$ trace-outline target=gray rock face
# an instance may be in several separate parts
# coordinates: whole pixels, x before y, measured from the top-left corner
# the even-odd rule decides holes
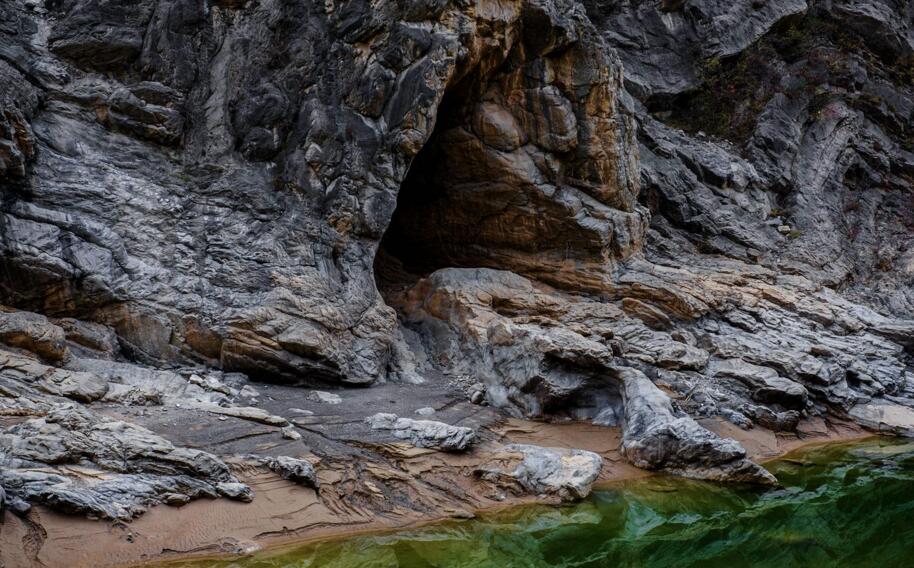
[[[640,468],[672,470],[687,476],[714,479],[727,479],[768,484],[776,483],[775,478],[765,470],[747,459],[745,450],[733,440],[723,439],[701,427],[691,417],[675,415],[669,399],[644,375],[638,371],[629,369],[619,369],[619,376],[624,385],[625,411],[623,450],[627,458]]]
[[[534,238],[551,238],[552,264],[542,269],[521,236],[508,234],[492,219],[485,250],[467,243],[448,257],[455,262],[478,262],[482,254],[514,258],[519,270],[557,272],[566,250],[597,268],[610,245],[621,258],[635,251],[644,219],[634,204],[638,180],[630,116],[619,108],[620,64],[602,45],[582,8],[567,0],[483,2],[477,7],[390,3],[379,9],[359,2],[337,10],[301,1],[211,6],[173,1],[137,9],[134,2],[59,2],[37,11],[18,0],[3,6],[3,21],[22,21],[0,37],[18,64],[7,72],[4,112],[15,122],[0,133],[10,148],[9,168],[20,172],[22,191],[8,194],[0,211],[5,279],[0,284],[0,302],[46,314],[76,316],[114,326],[129,357],[151,363],[205,363],[271,380],[368,384],[386,376],[397,320],[376,291],[372,263],[412,161],[442,123],[435,140],[456,160],[447,167],[489,169],[472,198],[443,187],[453,231],[468,231],[478,223],[479,203],[506,197],[499,179],[511,172],[537,206],[505,200],[502,220],[525,218]],[[541,206],[554,210],[554,224],[534,230]],[[583,250],[559,236],[565,232],[587,245]],[[362,45],[369,45],[373,57],[363,58]]]
[[[632,93],[640,97],[672,95],[695,88],[701,81],[703,60],[738,54],[758,39],[780,20],[804,12],[808,7],[806,0],[784,0],[761,2],[745,0],[690,0],[686,2],[664,2],[660,7],[656,3],[633,0],[586,0],[584,4],[610,44],[619,47],[626,72],[626,83]]]
[[[585,420],[622,429],[625,456],[640,467],[711,479],[772,482],[739,444],[708,432],[695,419],[720,417],[738,425],[792,433],[805,418],[852,420],[874,430],[909,436],[914,388],[914,223],[910,198],[914,176],[914,12],[910,2],[878,0],[662,1],[493,0],[366,3],[85,0],[45,2],[10,0],[0,4],[0,327],[0,503],[21,514],[33,503],[104,518],[127,519],[158,503],[180,504],[204,495],[249,500],[252,494],[214,453],[191,449],[192,425],[226,422],[224,446],[273,433],[296,456],[314,448],[361,460],[350,434],[384,437],[447,451],[466,449],[478,436],[473,429],[379,412],[404,401],[374,400],[344,386],[409,389],[429,382],[473,403],[473,411],[539,419]],[[479,474],[530,491],[578,498],[588,491],[600,463],[587,453],[517,446]],[[282,401],[251,388],[249,378],[305,388],[294,404],[307,406],[291,427]],[[311,462],[264,455],[256,464],[316,488]],[[174,442],[129,420],[169,431]]]
[[[807,402],[808,392],[806,388],[794,381],[780,376],[774,369],[750,364],[740,360],[724,360],[717,364],[713,372],[715,377],[731,378],[740,381],[750,389],[752,397],[759,402],[780,404],[788,408],[803,410]]]
[[[263,458],[262,463],[272,471],[278,474],[283,478],[298,484],[314,488],[319,488],[319,481],[315,470],[312,464],[307,461],[287,456],[277,456],[279,457]]]
[[[472,428],[455,426],[436,421],[401,418],[394,414],[386,413],[376,413],[365,420],[373,430],[388,430],[395,438],[407,440],[417,447],[437,449],[444,451],[462,451],[468,449],[476,440],[476,433]]]
[[[92,402],[100,399],[109,393],[109,382],[92,373],[67,370],[48,366],[28,357],[6,351],[0,350],[0,383],[6,392],[24,396],[34,389],[40,392],[82,402]]]
[[[524,416],[544,417],[589,404],[585,401],[592,393],[602,390],[601,398],[613,398],[613,381],[607,381],[605,371],[613,357],[612,350],[601,338],[586,337],[579,329],[553,324],[550,312],[561,311],[562,302],[529,280],[513,273],[488,269],[452,269],[436,271],[400,298],[389,298],[393,305],[408,315],[407,321],[427,337],[431,360],[449,360],[448,372],[469,374],[487,380],[485,394],[489,402]],[[492,307],[495,302],[508,314],[517,310],[520,318],[503,317]],[[541,317],[527,317],[535,313]]]
[[[236,480],[225,463],[207,452],[179,447],[141,427],[104,417],[71,404],[52,407],[45,417],[31,419],[7,429],[0,437],[0,486],[4,487],[9,501],[40,503],[67,513],[85,514],[100,518],[126,520],[141,514],[150,506],[170,501],[170,495],[183,495],[188,499],[223,496],[234,499],[251,500],[251,490]],[[68,465],[82,471],[78,474],[60,475],[47,470],[47,466]]]
[[[476,470],[476,475],[489,481],[514,483],[520,486],[524,492],[543,494],[556,495],[565,500],[579,500],[588,495],[602,468],[602,458],[595,453],[586,451],[543,447],[521,444],[513,444],[504,447],[499,454]],[[521,461],[512,467],[512,458],[519,455]]]

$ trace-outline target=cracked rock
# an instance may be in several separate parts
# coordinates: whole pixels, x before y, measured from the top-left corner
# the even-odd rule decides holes
[[[525,493],[558,495],[563,500],[569,501],[582,499],[588,495],[602,468],[603,460],[598,454],[582,450],[558,448],[548,448],[523,444],[511,444],[500,448],[493,457],[476,469],[476,475],[486,480],[502,484],[516,485]]]
[[[415,420],[408,418],[401,418],[394,414],[386,413],[378,413],[366,418],[366,422],[373,430],[387,430],[396,438],[406,440],[418,447],[435,449],[443,451],[464,451],[476,441],[476,434],[474,430],[467,427],[453,426],[441,422],[426,420]]]

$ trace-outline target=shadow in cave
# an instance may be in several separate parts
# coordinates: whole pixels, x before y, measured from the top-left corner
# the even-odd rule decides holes
[[[483,178],[472,178],[473,152],[460,146],[473,144],[475,137],[461,126],[466,123],[466,106],[458,103],[464,97],[451,95],[445,97],[440,106],[435,127],[427,142],[415,157],[400,188],[395,211],[380,244],[374,262],[375,279],[379,290],[386,300],[392,294],[410,287],[423,277],[439,269],[449,267],[496,267],[479,230],[479,220],[492,206],[504,211],[506,202],[494,203],[491,183]],[[503,187],[501,193],[506,195],[517,190]]]

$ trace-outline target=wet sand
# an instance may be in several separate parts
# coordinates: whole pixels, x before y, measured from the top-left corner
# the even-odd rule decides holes
[[[201,557],[232,556],[266,548],[363,533],[410,528],[450,518],[469,518],[479,512],[531,503],[557,503],[556,499],[501,493],[475,479],[471,471],[497,443],[530,443],[544,446],[578,448],[598,452],[605,460],[598,487],[652,474],[627,464],[620,453],[621,431],[582,423],[549,424],[511,419],[490,428],[496,439],[466,454],[445,454],[392,443],[381,448],[390,459],[384,464],[360,464],[357,481],[349,464],[318,464],[322,489],[318,492],[285,481],[273,474],[239,468],[238,475],[255,490],[255,499],[247,504],[223,500],[197,500],[181,507],[157,506],[131,523],[114,523],[64,515],[36,506],[24,521],[6,512],[0,525],[0,568],[51,567],[118,567]],[[796,435],[779,434],[759,428],[747,431],[720,420],[703,421],[705,427],[741,442],[755,461],[768,461],[805,445],[859,439],[872,435],[852,424],[806,420]]]

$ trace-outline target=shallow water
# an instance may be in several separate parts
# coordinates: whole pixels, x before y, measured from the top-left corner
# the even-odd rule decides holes
[[[249,568],[289,568],[628,567],[833,567],[914,567],[914,442],[883,440],[806,450],[767,465],[784,486],[777,489],[729,487],[660,476],[618,484],[611,490],[598,491],[581,504],[565,507],[526,507],[469,521],[444,523],[429,528],[308,545],[295,550],[227,562],[209,561],[181,566]]]

